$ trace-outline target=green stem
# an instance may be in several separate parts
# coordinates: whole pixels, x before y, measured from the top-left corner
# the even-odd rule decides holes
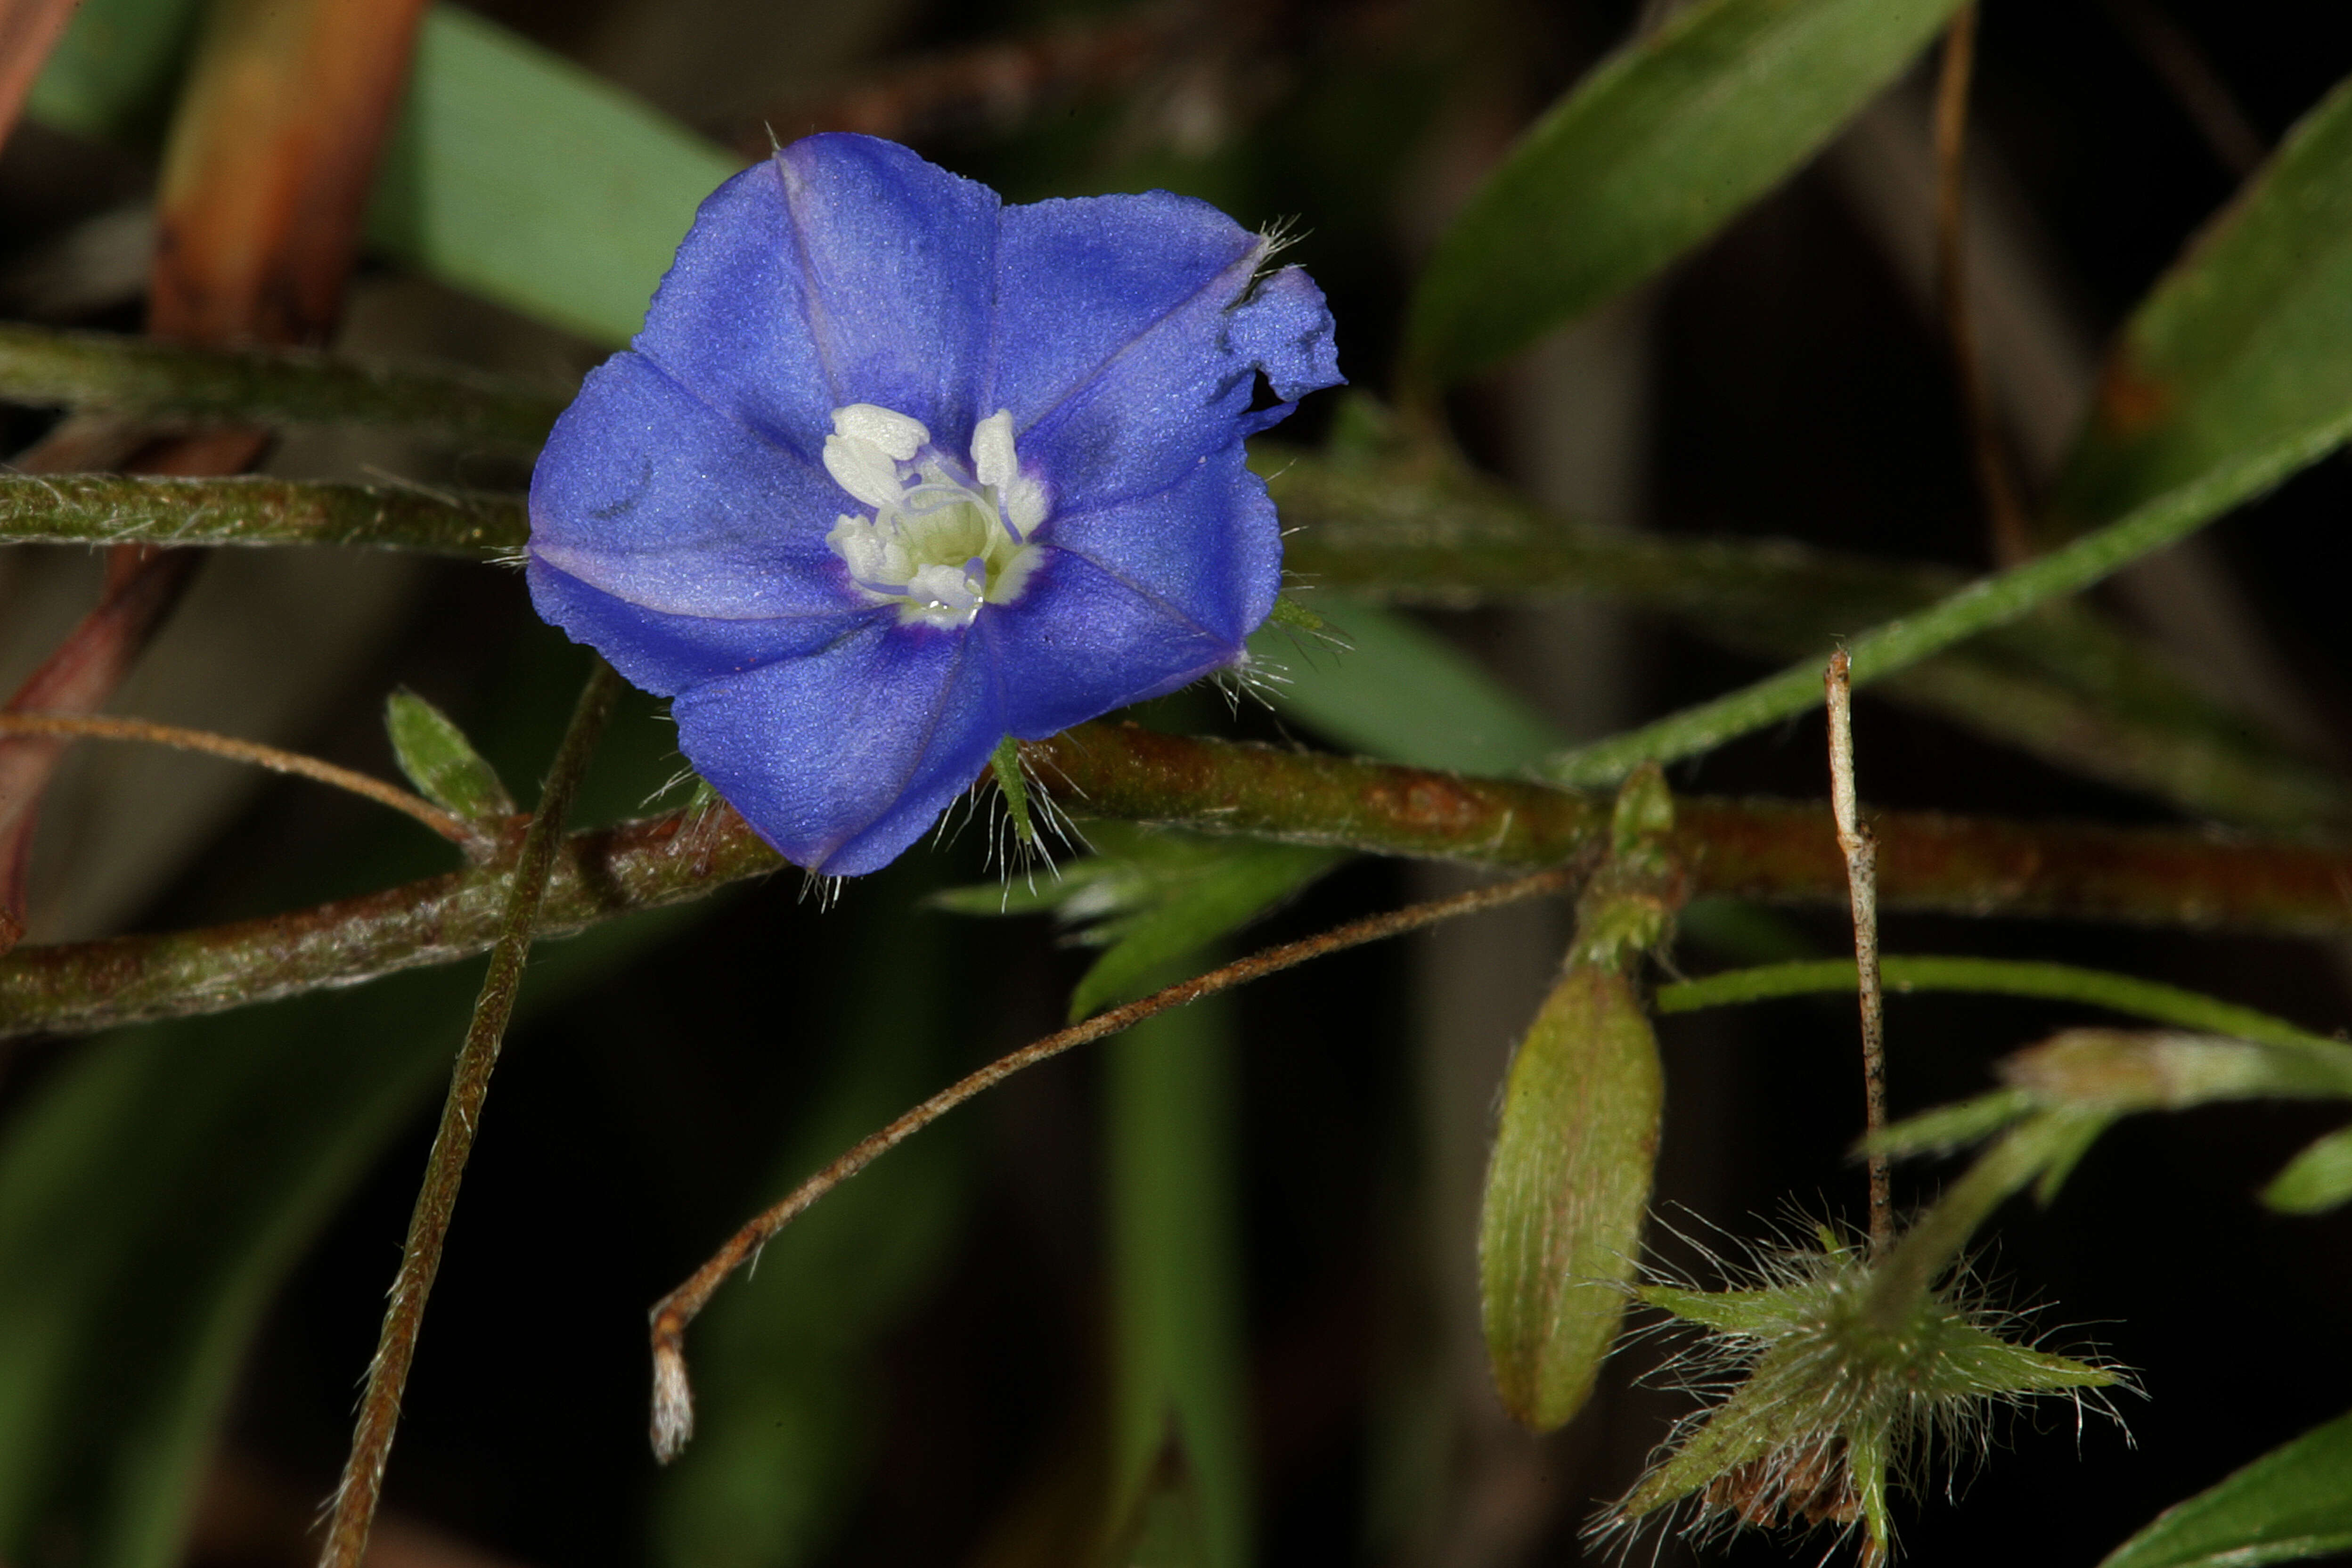
[[[2089,586],[2133,561],[2192,533],[2238,500],[2283,477],[2340,442],[2343,432],[2335,428],[2277,451],[2263,453],[2149,501],[2125,517],[2051,553],[1976,583],[1917,615],[1892,620],[1859,636],[1849,645],[1855,685],[1898,672],[1958,642],[2014,621],[2038,605]],[[1538,766],[1539,775],[1560,784],[1593,786],[1615,783],[1644,761],[1670,762],[1703,752],[1816,706],[1825,661],[1810,660],[1741,689],[1597,743],[1562,753]]]
[[[471,494],[448,496],[387,487],[298,482],[268,478],[165,479],[101,474],[0,475],[0,540],[11,543],[94,544],[147,543],[177,546],[305,544],[383,547],[478,557],[520,548],[529,535],[524,505],[518,497]]]
[[[529,451],[538,447],[571,395],[509,383],[463,370],[397,370],[296,350],[206,348],[106,333],[61,331],[0,323],[0,400],[24,404],[91,408],[170,422],[282,425],[362,424],[402,428],[459,441]]]
[[[484,1105],[562,839],[563,820],[623,682],[600,658],[583,689],[519,855],[507,879],[496,942],[453,1074],[356,1421],[350,1455],[336,1494],[320,1568],[358,1568],[365,1551],[418,1334]]]
[[[2330,1041],[2273,1016],[2169,985],[2132,976],[2050,963],[1959,957],[1884,957],[1880,971],[1888,992],[1954,992],[2022,996],[2082,1004],[2190,1030],[2289,1047]],[[1852,994],[1856,983],[1856,966],[1852,960],[1839,959],[1762,965],[1660,986],[1654,995],[1654,1007],[1662,1016],[1809,994]]]
[[[1343,462],[1262,443],[1252,451],[1289,528],[1285,563],[1305,583],[1396,602],[1452,605],[1591,595],[1673,616],[1712,643],[1775,662],[1822,651],[1839,631],[1877,624],[1929,606],[1967,586],[1963,575],[1938,566],[1852,556],[1779,539],[1692,539],[1598,527],[1535,506],[1507,489],[1457,470],[1399,460]],[[2352,792],[2328,770],[2276,742],[2172,671],[2146,640],[2084,603],[2058,603],[1886,679],[1884,693],[2084,776],[2156,795],[2201,817],[2286,829],[2352,818]]]
[[[1874,1270],[1864,1309],[1866,1318],[1884,1333],[1899,1334],[1906,1329],[1917,1304],[1993,1211],[2056,1161],[2078,1154],[2088,1138],[2113,1118],[2110,1112],[2070,1109],[2042,1111],[2011,1129],[1979,1156],[1927,1213],[1910,1226]]]

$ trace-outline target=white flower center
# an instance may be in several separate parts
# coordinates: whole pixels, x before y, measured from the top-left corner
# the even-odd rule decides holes
[[[822,457],[841,489],[872,510],[871,516],[843,513],[826,541],[846,564],[852,580],[874,603],[897,603],[901,622],[951,626],[968,624],[984,605],[1010,603],[1020,596],[1041,552],[1028,539],[1047,515],[1044,488],[1018,470],[1010,411],[1001,410],[974,426],[969,468],[935,447],[920,421],[876,405],[857,404],[836,409]]]

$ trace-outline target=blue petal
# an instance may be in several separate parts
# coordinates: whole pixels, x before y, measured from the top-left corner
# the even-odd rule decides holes
[[[1216,208],[1194,199],[1158,191],[1143,195],[1049,201],[1007,207],[1003,212],[995,361],[983,403],[1013,411],[1016,430],[1024,430],[1096,378],[1129,345],[1167,318],[1205,296],[1212,309],[1227,303],[1241,289],[1262,241]]]
[[[824,538],[835,517],[854,504],[831,479],[711,409],[641,355],[624,353],[592,373],[578,399],[559,421],[533,473],[530,503],[533,554],[587,584],[650,610],[674,615],[732,619],[830,613],[864,606]]]
[[[1177,482],[1155,493],[1074,514],[1057,513],[1040,534],[1041,541],[1060,551],[1076,553],[1229,645],[1231,658],[1269,614],[1280,584],[1281,542],[1277,516],[1262,480],[1246,468],[1244,451],[1237,442],[1197,460]]]
[[[625,678],[641,689],[667,697],[717,677],[740,673],[775,660],[812,654],[851,635],[861,622],[896,615],[890,610],[838,611],[823,615],[744,619],[702,618],[653,611],[614,596],[534,558],[528,565],[528,583],[535,610],[574,641],[594,647]]]
[[[731,178],[703,202],[633,346],[712,407],[815,465],[837,403],[818,355],[786,203],[781,164],[771,159]]]
[[[1124,705],[1167,693],[1236,659],[1242,650],[1239,639],[1223,637],[1152,595],[1140,592],[1082,557],[1057,551],[1040,570],[1044,575],[1030,597],[1018,605],[983,611],[978,621],[1001,673],[1007,731],[1025,739],[1043,738]]]
[[[1338,380],[1329,315],[1314,286],[1294,268],[1274,275],[1240,304],[1267,245],[1203,204],[1157,194],[1006,208],[991,402],[1013,409],[1022,458],[1051,480],[1059,507],[1083,510],[1156,490],[1175,480],[1192,460],[1239,440],[1260,367],[1286,398]]]
[[[696,687],[677,698],[673,708],[683,753],[762,837],[793,862],[826,875],[857,875],[885,866],[923,834],[947,805],[976,779],[1005,730],[989,664],[973,640],[962,633],[874,623],[819,655],[781,662]]]
[[[1247,302],[1232,314],[1229,342],[1235,352],[1258,364],[1278,398],[1294,403],[1308,392],[1340,384],[1345,379],[1339,371],[1333,321],[1323,294],[1303,269],[1294,266],[1281,268],[1261,280]]]
[[[879,405],[922,421],[940,442],[961,450],[982,411],[976,408],[996,282],[999,199],[988,187],[949,174],[895,143],[858,135],[827,134],[803,138],[776,154],[807,315],[833,408],[861,401]]]

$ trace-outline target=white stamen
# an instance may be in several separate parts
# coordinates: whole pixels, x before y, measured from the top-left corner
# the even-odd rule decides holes
[[[971,451],[975,475],[981,484],[1003,489],[1017,474],[1012,416],[1009,410],[1001,410],[975,425]]]
[[[824,466],[845,490],[873,510],[871,517],[843,513],[826,538],[855,582],[875,603],[898,603],[902,619],[949,627],[968,623],[985,604],[1007,604],[1019,597],[1040,556],[1027,537],[1045,521],[1050,509],[1044,486],[1020,472],[1011,413],[1003,409],[973,428],[971,468],[939,450],[919,421],[876,405],[852,405],[834,411],[835,434],[824,445]]]
[[[911,460],[919,448],[929,442],[929,432],[919,420],[872,404],[856,404],[834,411],[833,417],[835,434],[844,437],[869,442],[900,462]]]

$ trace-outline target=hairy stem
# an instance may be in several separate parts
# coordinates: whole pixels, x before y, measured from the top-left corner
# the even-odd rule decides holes
[[[328,545],[383,547],[445,554],[481,556],[521,547],[529,528],[521,498],[487,495],[446,496],[389,487],[310,483],[265,478],[168,479],[102,474],[0,475],[0,539],[12,543],[208,545]]]
[[[580,695],[526,837],[507,881],[496,942],[457,1063],[415,1209],[354,1429],[351,1451],[334,1499],[320,1568],[357,1568],[364,1553],[423,1317],[540,913],[571,802],[623,682],[600,658]]]
[[[695,1274],[655,1305],[650,1313],[655,1374],[651,1438],[656,1454],[664,1463],[675,1458],[693,1434],[692,1398],[683,1356],[683,1332],[727,1279],[796,1217],[891,1149],[965,1102],[1030,1067],[1129,1027],[1150,1016],[1327,954],[1545,893],[1566,890],[1580,879],[1578,869],[1562,868],[1352,921],[1324,933],[1265,951],[1042,1037],[992,1062],[929,1098],[860,1142],[740,1228]]]
[[[540,446],[570,394],[512,384],[464,370],[399,370],[293,349],[215,348],[100,332],[54,330],[0,322],[0,401],[96,409],[163,422],[258,425],[361,424],[400,428],[457,441],[529,451]]]
[[[1612,805],[1604,796],[1096,723],[1022,748],[1026,771],[1068,814],[1509,868],[1558,865],[1606,847]],[[2199,832],[2021,823],[1928,813],[1881,812],[1880,902],[1885,909],[2099,921],[2309,936],[2352,932],[2352,850],[2289,840],[2227,839]],[[504,858],[490,864],[288,914],[183,932],[24,948],[0,960],[0,1035],[92,1029],[147,1018],[216,1011],[478,953],[496,939]],[[540,928],[558,935],[633,911],[696,898],[784,863],[724,807],[630,822],[572,836],[558,857]],[[1664,847],[1692,867],[1693,891],[1818,906],[1843,905],[1847,883],[1825,804],[1683,797]]]

